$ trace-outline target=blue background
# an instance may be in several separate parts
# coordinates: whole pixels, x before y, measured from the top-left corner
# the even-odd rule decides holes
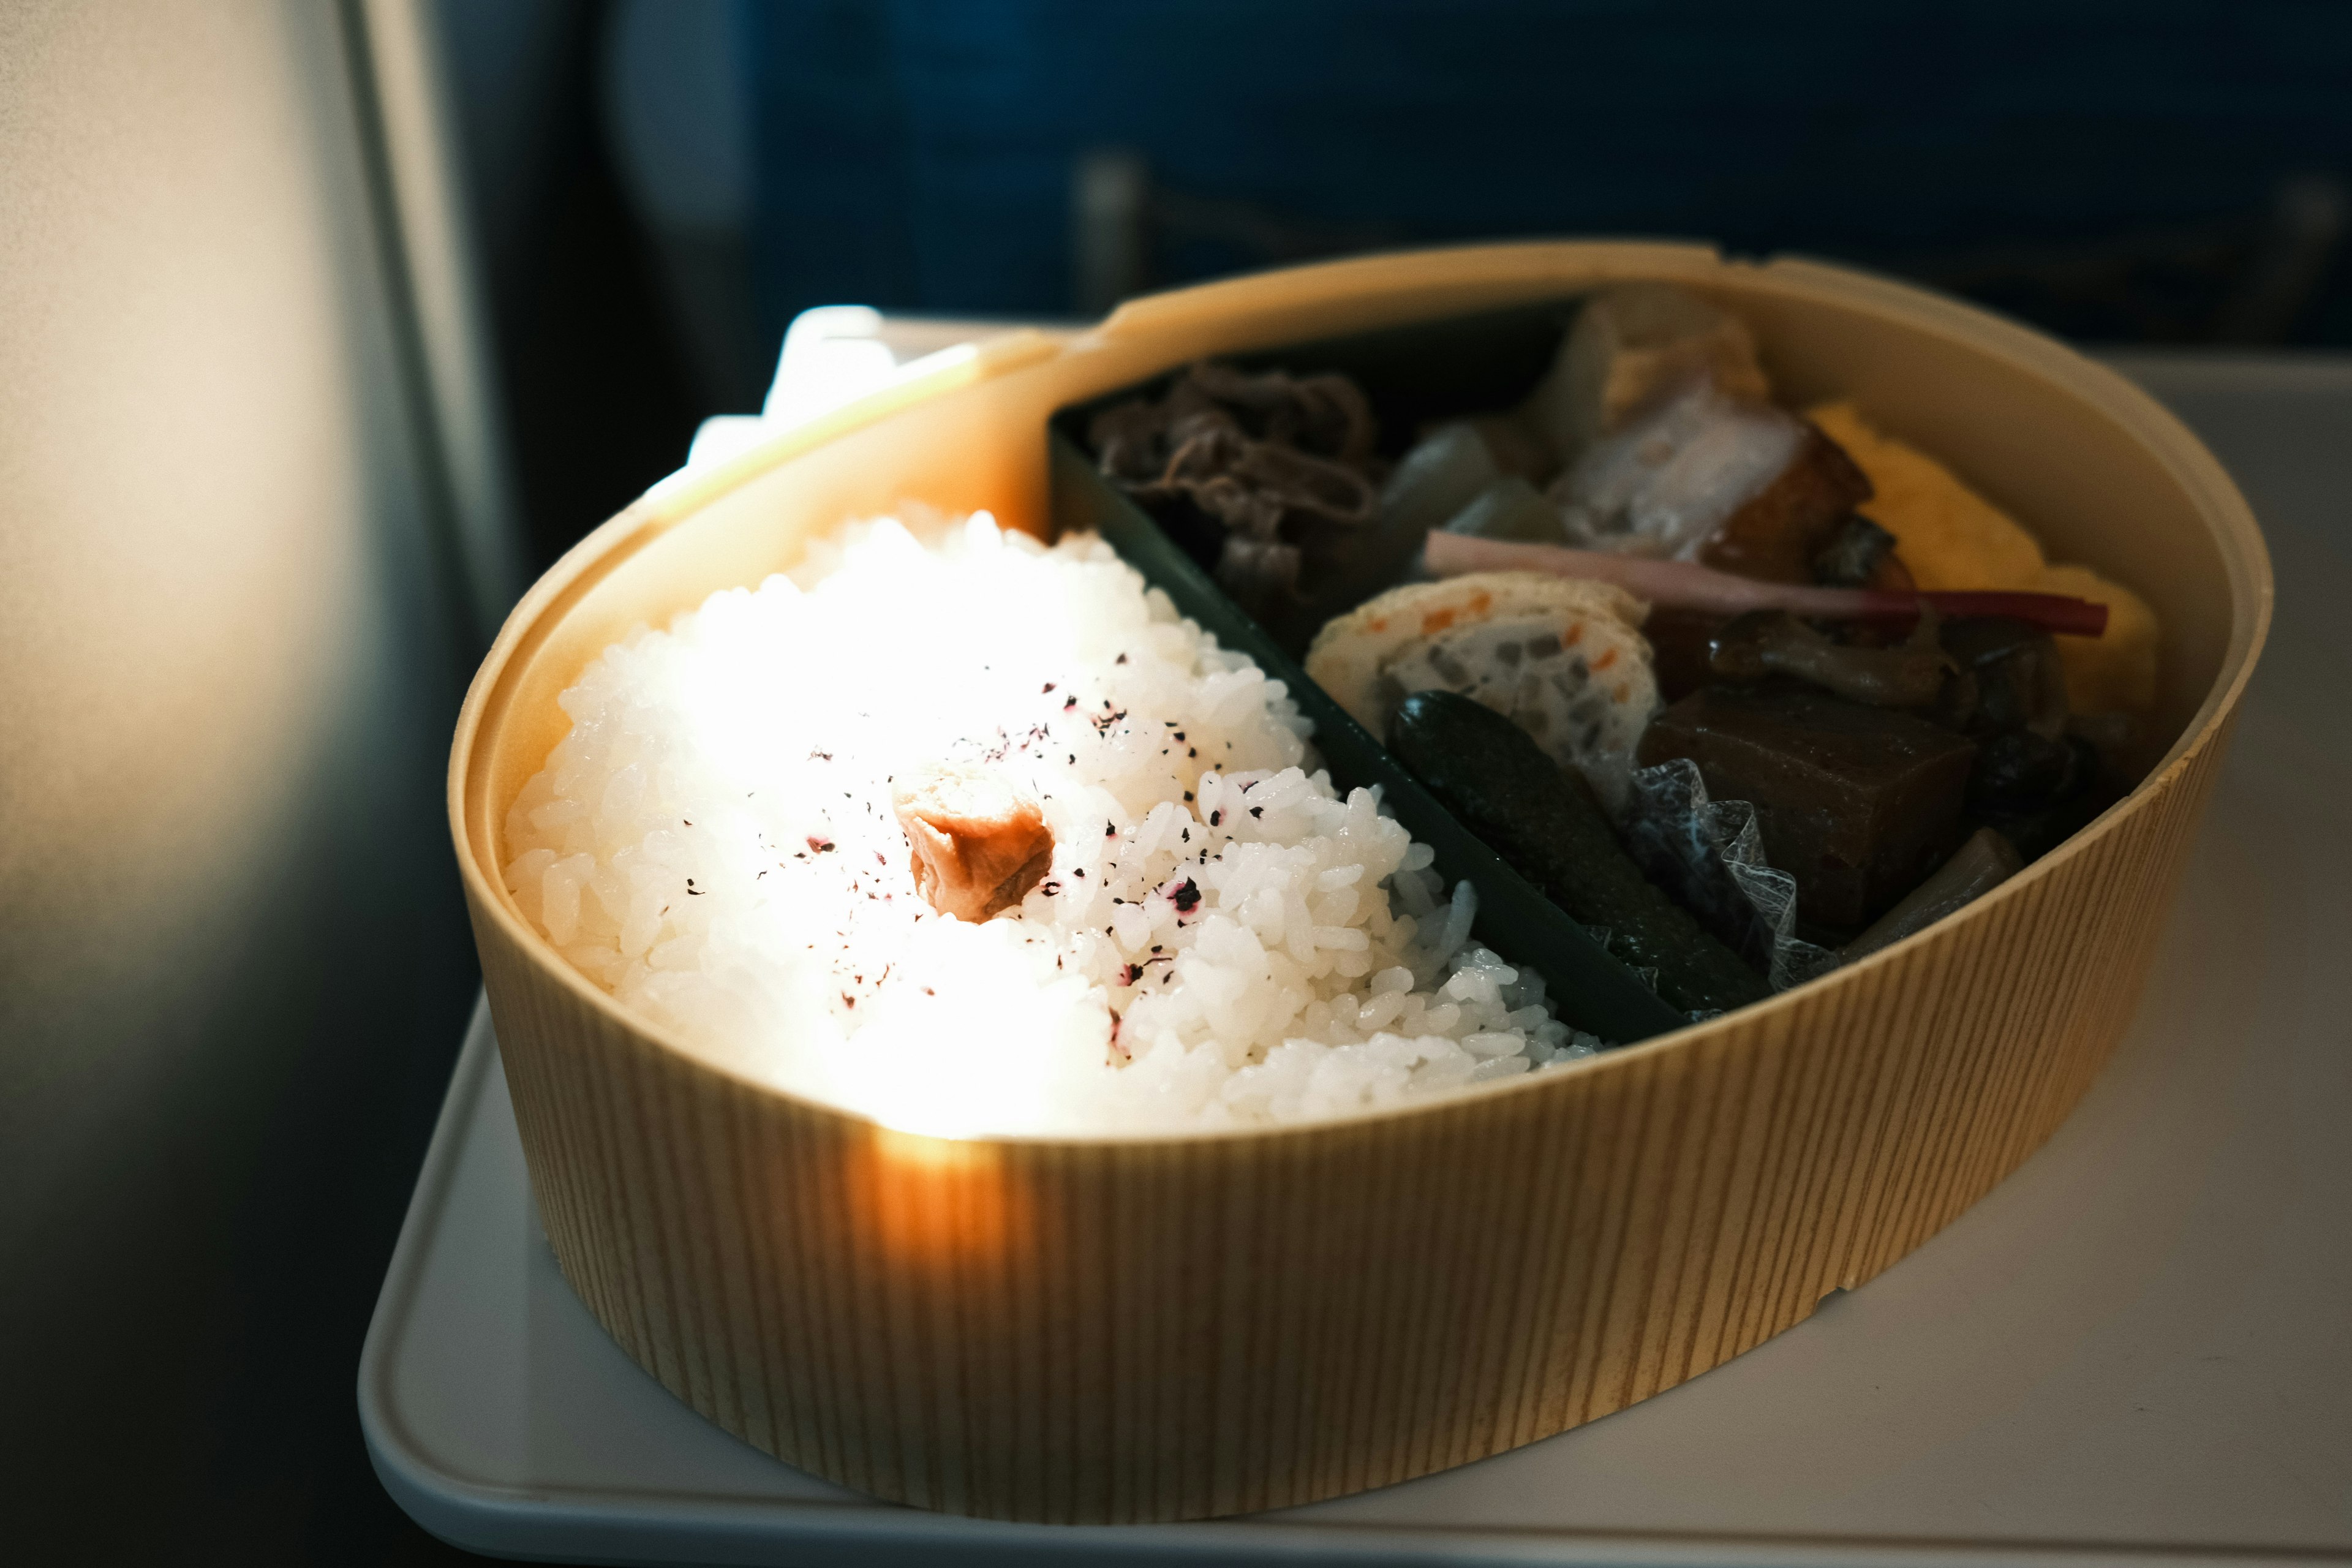
[[[1360,5],[996,0],[966,4],[769,0],[741,13],[756,161],[755,269],[762,326],[777,331],[799,308],[847,299],[902,309],[1034,314],[1070,308],[1069,194],[1073,161],[1086,147],[1125,145],[1148,159],[1156,186],[1258,214],[1273,239],[1171,233],[1154,249],[1155,284],[1377,245],[1568,232],[1701,236],[1742,251],[1810,250],[1925,277],[2087,338],[2195,339],[2209,333],[2218,300],[2243,271],[2282,177],[2352,172],[2352,5],[2260,0],[2235,5],[1979,2],[1925,9],[1873,5],[1386,0]],[[2352,342],[2340,256],[2293,325],[2298,340]]]

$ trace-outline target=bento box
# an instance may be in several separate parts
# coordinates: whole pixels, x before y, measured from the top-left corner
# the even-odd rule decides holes
[[[983,1517],[1070,1522],[1185,1520],[1306,1503],[1453,1467],[1565,1430],[1689,1379],[1802,1320],[1824,1294],[1867,1281],[1966,1209],[2044,1141],[2079,1099],[2128,1023],[2271,612],[2269,562],[2248,509],[2210,454],[2146,395],[2056,342],[1947,299],[1819,263],[1729,261],[1705,247],[1582,241],[1436,250],[1302,268],[1131,301],[1089,331],[1013,334],[648,496],[573,549],[515,609],[467,694],[449,765],[451,826],[538,1206],[565,1278],[627,1353],[707,1418],[790,1464],[890,1500]],[[1573,930],[1544,937],[1601,1030],[1633,1043],[1538,1073],[1371,1115],[1180,1135],[933,1137],[790,1093],[636,1017],[562,958],[505,888],[507,810],[571,722],[555,700],[611,642],[789,565],[816,531],[907,504],[994,516],[1033,534],[1098,527],[1163,586],[1182,575],[1071,453],[1068,413],[1196,360],[1313,342],[1400,342],[1433,322],[1514,320],[1626,279],[1670,281],[1733,309],[1753,328],[1777,383],[1801,397],[1855,396],[2037,527],[2054,548],[2131,583],[2166,626],[2146,777],[2093,823],[1957,915],[1811,983],[1696,1025],[1663,1011]],[[1505,896],[1482,904],[1482,931],[1500,945],[1554,916]],[[1383,767],[1376,742],[1321,713],[1335,766]]]

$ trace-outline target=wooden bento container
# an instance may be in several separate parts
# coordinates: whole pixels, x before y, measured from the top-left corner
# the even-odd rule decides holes
[[[1591,1420],[1704,1372],[1802,1320],[1826,1292],[1866,1281],[1955,1217],[2038,1147],[2074,1106],[2129,1021],[2272,610],[2270,565],[2248,509],[2214,459],[2147,395],[2055,342],[1949,300],[1812,262],[1734,263],[1702,247],[1597,242],[1501,246],[1398,255],[1283,271],[1134,301],[1084,334],[1017,333],[646,498],[576,546],[517,606],[469,690],[450,757],[451,826],[532,1184],[555,1257],[590,1310],[635,1361],[711,1421],[793,1466],[882,1498],[965,1514],[1054,1521],[1171,1521],[1305,1503],[1465,1463]],[[503,890],[504,812],[568,725],[554,699],[611,640],[789,564],[807,533],[910,500],[1051,531],[1046,426],[1054,411],[1196,358],[1486,310],[1633,277],[1680,281],[1738,310],[1790,402],[1848,395],[2031,524],[2056,559],[2085,561],[2139,590],[2163,619],[2159,758],[2146,780],[2084,832],[1957,917],[1827,978],[1734,1014],[1566,1067],[1398,1111],[1308,1126],[1176,1137],[937,1139],[906,1133],[764,1085],[637,1020],[559,958]]]

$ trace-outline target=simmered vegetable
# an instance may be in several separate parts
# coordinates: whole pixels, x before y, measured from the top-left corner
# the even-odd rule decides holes
[[[1507,475],[1487,488],[1444,524],[1448,532],[1529,542],[1562,543],[1565,537],[1559,511],[1525,479]]]
[[[1842,955],[1848,963],[1901,941],[1959,909],[2013,876],[2024,864],[2017,849],[2004,836],[1990,828],[1979,828],[1939,868],[1845,948]]]
[[[1784,611],[1760,611],[1737,616],[1724,626],[1710,641],[1709,664],[1715,676],[1740,684],[1752,684],[1775,674],[1795,677],[1854,701],[1891,708],[1925,708],[1937,700],[1955,661],[1939,648],[1933,616],[1924,617],[1909,641],[1888,648],[1841,644]]]
[[[1387,738],[1391,752],[1460,820],[1582,924],[1611,932],[1612,949],[1633,966],[1655,970],[1659,994],[1679,1009],[1700,1012],[1734,1008],[1769,994],[1766,981],[1648,880],[1622,848],[1606,817],[1580,778],[1565,772],[1512,721],[1454,692],[1432,690],[1406,697],[1389,723]]]
[[[1811,561],[1811,579],[1819,584],[1832,586],[1873,587],[1899,592],[1911,586],[1907,574],[1894,554],[1895,540],[1892,533],[1863,515],[1856,513],[1847,516]]]
[[[1759,363],[1754,337],[1744,321],[1719,307],[1673,285],[1636,282],[1597,290],[1580,312],[1551,368],[1515,414],[1515,420],[1540,438],[1556,464],[1572,463],[1599,440],[1677,393],[1696,384],[1707,386],[1729,398],[1759,405],[1769,404],[1772,391]]]
[[[1981,735],[2023,728],[2053,741],[2063,733],[2069,710],[2064,668],[2051,634],[2021,621],[2000,617],[1952,621],[1941,630],[1941,646],[1971,678],[1973,698],[1966,712],[1952,715],[1972,733]]]

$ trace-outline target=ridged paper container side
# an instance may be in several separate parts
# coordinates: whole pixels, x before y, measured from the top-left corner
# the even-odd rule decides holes
[[[1688,247],[1508,247],[1314,268],[1152,302],[1071,343],[1026,340],[889,407],[860,410],[608,524],[533,590],[476,681],[452,757],[452,821],[535,1194],[564,1274],[626,1351],[707,1417],[797,1467],[890,1500],[984,1516],[1067,1521],[1187,1519],[1309,1501],[1444,1468],[1566,1429],[1696,1374],[1801,1320],[1830,1289],[1864,1282],[1960,1213],[2043,1141],[2077,1100],[2128,1022],[2268,616],[2268,564],[2242,502],[2192,438],[2124,384],[2015,329],[1912,291],[1816,268],[1735,268]],[[2165,674],[2176,740],[2156,774],[2086,832],[1962,915],[1825,981],[1711,1023],[1552,1072],[1404,1111],[1304,1128],[1140,1141],[939,1140],[900,1133],[765,1087],[635,1022],[531,934],[499,887],[498,822],[562,726],[551,698],[620,629],[789,561],[803,532],[905,495],[1044,526],[1045,415],[1199,353],[1525,299],[1630,272],[1685,278],[1753,313],[1779,374],[1827,389],[1878,379],[1897,428],[1966,457],[2021,439],[1970,422],[2023,409],[2077,450],[2019,459],[2032,482],[2003,494],[2060,546],[2140,585],[2178,635]],[[1940,343],[1949,405],[1899,374]],[[2140,523],[2074,510],[2077,490],[2140,508]],[[1845,360],[1820,346],[1846,321]]]

